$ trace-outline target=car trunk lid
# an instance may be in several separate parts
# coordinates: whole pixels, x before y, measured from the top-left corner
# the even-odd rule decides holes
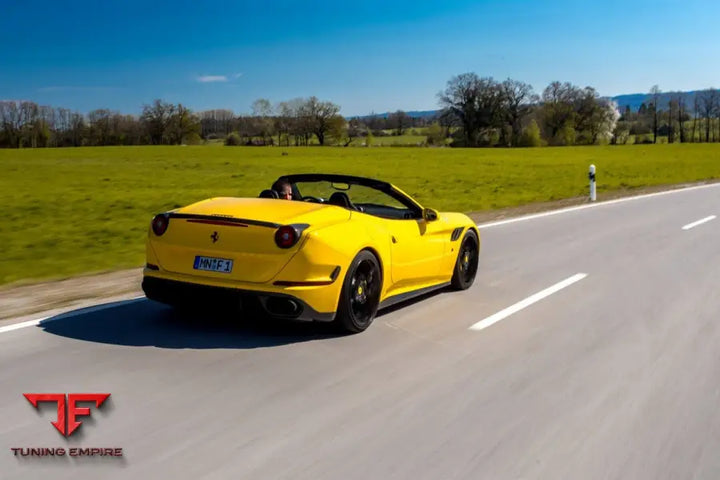
[[[166,232],[160,238],[151,233],[151,242],[161,267],[172,272],[208,278],[215,278],[254,283],[264,283],[270,281],[290,260],[302,245],[304,236],[292,247],[285,249],[278,247],[275,241],[275,233],[282,224],[307,225],[304,235],[313,229],[335,222],[346,221],[350,218],[350,211],[339,207],[305,202],[271,199],[213,198],[170,212],[170,221]],[[219,271],[208,270],[216,267]]]

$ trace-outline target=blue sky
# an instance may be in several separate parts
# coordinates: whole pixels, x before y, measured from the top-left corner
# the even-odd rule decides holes
[[[254,99],[266,98],[273,102],[313,95],[339,104],[345,116],[397,110],[426,110],[438,108],[436,95],[453,75],[471,72],[501,80],[508,77],[531,83],[538,94],[554,79],[594,87],[603,95],[646,92],[656,83],[664,91],[720,87],[720,39],[716,20],[720,17],[720,2],[708,1],[507,1],[305,1],[201,2],[179,1],[40,1],[0,0],[0,99],[21,99],[86,112],[100,107],[135,114],[155,98],[185,105],[196,111],[221,107],[247,114]]]

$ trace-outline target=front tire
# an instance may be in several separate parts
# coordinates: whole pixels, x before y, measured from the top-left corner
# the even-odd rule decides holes
[[[359,333],[367,329],[373,321],[377,313],[382,284],[382,276],[378,260],[371,252],[364,250],[357,255],[351,264],[345,277],[340,296],[336,319],[338,327],[349,333]]]
[[[456,290],[467,290],[474,282],[478,267],[479,253],[479,241],[477,236],[473,230],[468,230],[463,238],[456,262],[453,275],[451,282],[451,287]]]

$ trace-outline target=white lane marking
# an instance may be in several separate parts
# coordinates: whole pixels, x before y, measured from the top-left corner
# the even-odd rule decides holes
[[[106,304],[97,305],[84,308],[55,315],[8,325],[0,327],[0,334],[3,333],[15,330],[38,325],[41,323],[48,323],[54,321],[72,317],[81,314],[93,313],[94,312],[116,307],[120,304],[127,304],[134,303],[147,297],[143,296],[133,297],[126,300],[122,300]]]
[[[37,325],[41,322],[51,317],[44,317],[39,319],[22,322],[2,327],[0,327],[0,333],[3,333],[23,328]]]
[[[682,227],[682,230],[688,230],[694,227],[710,221],[716,218],[715,214],[694,222],[686,225]]]
[[[552,294],[557,292],[586,277],[586,273],[579,273],[560,282],[525,299],[472,325],[469,329],[478,331],[488,327],[501,320],[531,305]]]
[[[586,209],[610,205],[641,199],[683,192],[700,189],[716,187],[720,186],[720,183],[712,183],[714,184],[682,188],[659,192],[605,201],[595,203],[560,209],[503,220],[481,224],[477,224],[477,227],[486,228],[539,218],[565,213]]]

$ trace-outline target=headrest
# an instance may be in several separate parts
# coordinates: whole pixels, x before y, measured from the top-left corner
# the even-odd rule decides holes
[[[352,208],[352,204],[348,196],[343,192],[335,192],[329,197],[328,203],[333,205],[340,206],[346,208]]]
[[[279,199],[279,196],[277,192],[273,190],[269,189],[265,189],[260,193],[259,198],[270,198]]]

